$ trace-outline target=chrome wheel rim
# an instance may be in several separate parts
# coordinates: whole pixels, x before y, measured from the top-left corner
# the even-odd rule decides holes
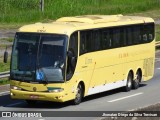
[[[129,78],[128,81],[128,88],[130,88],[132,84],[131,82],[131,78]]]

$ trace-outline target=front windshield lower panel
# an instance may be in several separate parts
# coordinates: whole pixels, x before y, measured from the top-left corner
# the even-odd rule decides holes
[[[64,82],[65,58],[66,58],[66,50],[67,36],[63,35],[51,34],[44,34],[24,33],[17,33],[15,37],[12,54],[11,69],[11,79],[27,82],[54,82]]]

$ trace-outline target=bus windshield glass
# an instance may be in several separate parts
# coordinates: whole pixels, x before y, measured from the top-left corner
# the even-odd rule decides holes
[[[23,33],[17,33],[15,37],[15,39],[13,47],[11,63],[11,79],[16,80],[27,82],[64,82],[64,69],[66,54],[66,50],[67,36],[63,35],[51,34],[43,34]]]

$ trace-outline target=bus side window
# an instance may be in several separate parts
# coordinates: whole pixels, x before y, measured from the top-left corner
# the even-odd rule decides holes
[[[144,26],[143,35],[145,38],[146,42],[151,42],[154,38],[154,23],[148,23],[150,24],[145,24]]]
[[[135,25],[137,26],[133,26],[133,40],[134,44],[133,42],[134,45],[139,44],[141,40],[141,36],[140,27],[139,25]]]
[[[120,39],[121,37],[120,42],[121,47],[126,46],[127,45],[126,36],[126,31],[125,27],[121,27],[120,30]]]
[[[94,42],[92,40],[92,32],[90,31],[81,31],[80,34],[80,55],[90,52],[94,51],[93,50],[93,49],[94,45],[93,47]]]
[[[119,28],[115,28],[112,30],[113,40],[113,48],[120,47],[120,29]]]
[[[147,34],[143,34],[143,43],[146,43],[147,41]]]
[[[102,29],[101,34],[101,49],[103,50],[111,48],[111,37],[109,29]]]
[[[85,42],[86,38],[84,30],[83,33],[81,30],[80,35],[80,55],[85,53],[86,51],[85,49],[86,45],[85,47]]]
[[[93,52],[94,50],[94,44],[92,36],[92,31],[88,31],[90,30],[86,31],[86,36],[85,43],[86,49],[86,53],[89,52]]]
[[[74,73],[77,61],[78,51],[78,32],[76,32],[72,34],[70,38],[69,44],[69,48],[68,51],[72,53],[72,56],[68,56],[67,68],[67,72],[66,79],[69,80],[70,80]]]
[[[131,39],[133,39],[132,34],[132,28],[133,27],[129,26],[127,28],[126,26],[126,31],[127,35],[126,33],[127,37],[126,35],[127,43],[127,45],[132,45],[133,44],[133,40]]]
[[[148,33],[147,31],[148,35],[148,42],[151,42],[154,38],[154,24],[148,24],[147,27]]]
[[[94,40],[90,41],[91,48],[92,46],[92,51],[97,51],[101,49],[100,46],[100,30],[93,30],[93,35],[92,33],[93,37],[92,37],[93,39]]]
[[[72,49],[74,53],[74,54],[77,58],[78,52],[78,32],[76,32],[72,34],[70,38],[69,45],[69,49]]]

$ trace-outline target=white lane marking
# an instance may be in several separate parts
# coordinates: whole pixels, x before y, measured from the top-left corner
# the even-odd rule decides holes
[[[0,96],[5,94],[9,94],[10,92],[11,91],[6,91],[4,92],[0,92]]]
[[[159,69],[160,69],[160,68],[156,68]]]
[[[7,107],[11,107],[17,105],[25,103],[23,102],[17,102],[19,103],[15,103],[8,105],[7,106]]]
[[[108,101],[109,102],[114,102],[125,99],[136,96],[143,94],[143,92],[139,93],[138,93],[131,95],[120,98]]]

